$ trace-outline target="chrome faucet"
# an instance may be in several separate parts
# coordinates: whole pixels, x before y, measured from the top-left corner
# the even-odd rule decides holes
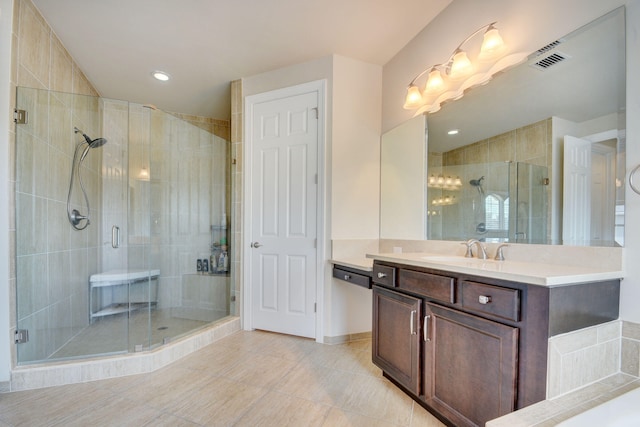
[[[497,247],[496,252],[494,259],[498,261],[503,261],[505,260],[503,252],[503,248],[510,246],[507,244],[503,244],[505,243],[501,244]]]
[[[467,247],[467,253],[465,257],[473,257],[472,246],[475,244],[477,248],[477,258],[480,259],[485,260],[488,258],[485,246],[478,240],[476,239],[469,239],[465,244]]]

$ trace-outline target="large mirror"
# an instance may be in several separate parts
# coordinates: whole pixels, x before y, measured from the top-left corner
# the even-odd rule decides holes
[[[481,241],[606,246],[622,246],[624,237],[625,121],[625,25],[624,8],[619,8],[582,28],[541,48],[521,64],[495,76],[488,84],[469,90],[463,98],[443,105],[441,110],[425,116],[416,117],[383,135],[381,159],[381,238],[404,239],[463,240],[474,237]],[[411,141],[398,139],[410,135]]]

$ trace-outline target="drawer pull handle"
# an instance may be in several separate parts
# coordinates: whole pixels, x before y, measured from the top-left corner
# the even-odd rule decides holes
[[[429,322],[431,315],[427,315],[424,317],[423,326],[423,331],[424,341],[426,342],[430,342],[431,340],[429,334]]]
[[[417,311],[416,310],[412,310],[410,316],[410,334],[412,335],[416,335],[416,332],[414,326],[414,318],[417,313]]]
[[[351,276],[347,274],[344,275],[344,280],[347,281],[351,279]]]
[[[478,302],[481,304],[489,304],[491,301],[491,297],[489,296],[480,295],[478,298]]]
[[[387,277],[387,274],[380,272],[379,273],[378,271],[377,276],[379,279],[383,279],[383,278]]]

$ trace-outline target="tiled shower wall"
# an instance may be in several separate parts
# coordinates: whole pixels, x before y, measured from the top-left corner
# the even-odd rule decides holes
[[[21,296],[26,302],[20,309],[20,315],[37,324],[48,320],[49,316],[65,318],[64,326],[54,331],[56,343],[63,339],[68,333],[79,326],[71,317],[82,320],[73,314],[72,301],[82,297],[81,293],[73,292],[78,278],[83,277],[83,287],[86,293],[86,278],[91,266],[85,262],[71,263],[77,255],[82,260],[95,259],[95,244],[85,235],[72,234],[54,235],[57,222],[49,224],[39,218],[38,227],[34,221],[34,246],[28,247],[21,243],[21,260],[16,262],[16,198],[21,197],[23,202],[37,204],[41,216],[56,211],[66,216],[61,202],[67,198],[59,190],[67,186],[71,162],[69,149],[74,141],[73,126],[83,127],[87,133],[95,131],[93,119],[73,117],[67,99],[61,96],[35,100],[30,114],[44,115],[47,119],[38,121],[45,127],[38,129],[19,128],[26,134],[30,146],[22,148],[38,150],[39,159],[60,166],[54,170],[39,170],[30,177],[16,177],[16,154],[14,144],[9,143],[10,175],[11,200],[8,207],[10,214],[10,268],[9,286],[12,311],[10,317],[12,330],[16,328],[16,270],[17,263],[22,263],[21,268],[29,274],[30,280],[38,282],[42,293]],[[12,96],[10,109],[15,109],[16,90],[18,86],[89,95],[98,94],[33,5],[30,0],[15,0],[13,21],[11,79]],[[41,277],[47,272],[51,275],[67,275],[68,280],[60,283],[69,290],[65,297],[58,297],[58,290]],[[49,350],[34,342],[32,348],[23,350],[35,358]],[[16,189],[18,179],[23,180],[33,179],[33,185],[17,196]],[[93,174],[95,165],[90,162],[99,160],[95,157],[86,161]],[[12,345],[12,365],[16,363],[16,346]],[[12,128],[8,137],[11,142],[17,138]],[[36,248],[43,251],[35,255],[32,251]],[[47,184],[55,182],[55,189]],[[80,241],[79,237],[85,237],[86,241]],[[97,111],[93,105],[91,111]]]

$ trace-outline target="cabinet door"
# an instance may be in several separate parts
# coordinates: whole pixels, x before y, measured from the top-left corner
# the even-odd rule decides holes
[[[425,309],[424,391],[425,401],[457,425],[462,426],[483,426],[485,422],[513,411],[516,403],[518,328],[505,325],[427,302]]]
[[[373,362],[386,373],[409,390],[418,395],[420,394],[420,356],[419,351],[420,347],[419,320],[421,316],[421,306],[422,300],[379,287],[373,286],[373,336],[372,340],[373,352]]]

